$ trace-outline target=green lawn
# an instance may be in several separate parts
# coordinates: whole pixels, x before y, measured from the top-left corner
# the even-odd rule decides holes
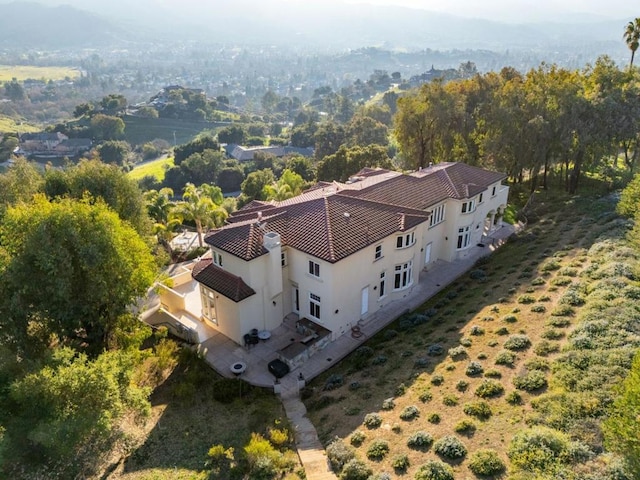
[[[134,145],[139,145],[157,139],[162,139],[168,142],[172,145],[178,145],[189,142],[197,135],[206,131],[211,131],[225,124],[214,122],[202,122],[163,118],[147,118],[132,116],[124,116],[123,119],[125,123],[125,136],[127,141]]]
[[[36,132],[41,130],[39,127],[26,123],[18,121],[10,117],[0,115],[0,132],[5,133],[25,133]]]
[[[128,173],[128,176],[134,180],[138,181],[146,176],[154,176],[160,183],[164,178],[166,169],[172,167],[174,164],[174,157],[161,157],[161,158],[142,164],[136,167]]]
[[[81,73],[76,69],[65,67],[57,67],[51,66],[47,67],[29,66],[22,66],[0,65],[0,82],[11,81],[14,77],[19,81],[23,81],[27,79],[31,79],[58,80],[62,80],[68,77],[73,78],[78,77]]]

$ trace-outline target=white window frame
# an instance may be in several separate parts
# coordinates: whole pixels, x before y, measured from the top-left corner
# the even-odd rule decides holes
[[[497,185],[494,185],[492,188],[492,195],[490,196],[495,197],[497,193]]]
[[[483,203],[484,199],[483,198],[483,193],[485,192],[481,192],[478,196],[478,204],[479,204]]]
[[[309,315],[315,319],[320,320],[321,308],[321,297],[313,293],[309,292]]]
[[[476,200],[472,199],[462,203],[461,212],[462,214],[466,214],[473,213],[475,210],[475,201]]]
[[[380,244],[375,246],[374,259],[374,261],[381,259],[383,257],[382,252],[382,244]]]
[[[215,297],[215,292],[212,291],[203,287],[202,286],[201,291],[202,312],[204,317],[212,323],[218,325],[216,306]]]
[[[403,234],[396,237],[396,249],[402,249],[407,248],[413,246],[415,243],[415,231]]]
[[[287,266],[288,265],[288,261],[287,257],[286,250],[281,250],[281,267],[283,268]]]
[[[380,274],[379,291],[379,299],[381,299],[385,297],[387,293],[386,290],[386,271],[382,271]]]
[[[412,260],[401,264],[395,265],[394,270],[394,279],[393,290],[396,291],[403,290],[411,286],[413,281],[412,268]]]
[[[223,268],[223,261],[222,254],[214,250],[212,253],[213,263],[221,268]]]
[[[312,260],[309,260],[309,267],[308,271],[309,275],[314,276],[312,277],[320,278],[320,264]]]
[[[441,223],[445,220],[445,208],[446,204],[442,204],[432,209],[430,217],[430,222],[429,227],[435,226]]]
[[[471,225],[469,225],[464,227],[460,227],[458,230],[457,242],[456,247],[457,250],[462,250],[469,247],[471,238]]]

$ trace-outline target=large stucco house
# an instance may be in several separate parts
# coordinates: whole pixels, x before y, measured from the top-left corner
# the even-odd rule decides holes
[[[211,249],[211,257],[200,260],[192,270],[192,276],[199,284],[202,303],[202,320],[240,345],[246,343],[248,333],[254,330],[267,332],[276,329],[290,313],[297,313],[312,338],[321,330],[329,342],[357,327],[358,323],[391,301],[406,296],[418,280],[420,271],[438,260],[453,261],[463,257],[488,234],[501,226],[501,217],[506,207],[509,188],[501,183],[506,175],[459,163],[442,163],[408,174],[379,169],[365,169],[346,183],[320,183],[300,196],[281,202],[252,202],[231,216],[224,227],[209,232],[204,238]]]

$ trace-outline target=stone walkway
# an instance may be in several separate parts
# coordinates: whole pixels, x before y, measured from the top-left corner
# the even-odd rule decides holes
[[[357,338],[347,335],[342,336],[312,357],[303,365],[282,379],[280,386],[281,398],[287,416],[294,430],[296,446],[308,480],[316,480],[337,479],[336,475],[331,471],[323,445],[319,441],[316,429],[306,415],[306,408],[300,398],[298,377],[301,373],[305,379],[312,379],[338,362],[367,340],[404,313],[415,309],[470,269],[478,259],[491,253],[501,246],[518,229],[511,226],[504,226],[492,235],[492,243],[482,247],[478,246],[466,258],[453,262],[438,261],[426,272],[421,272],[419,281],[405,298],[393,302],[371,316],[361,327],[362,336]]]

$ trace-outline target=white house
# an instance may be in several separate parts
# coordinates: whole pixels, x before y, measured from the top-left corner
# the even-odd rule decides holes
[[[404,297],[418,280],[420,270],[427,269],[436,260],[454,261],[464,256],[489,233],[500,226],[502,214],[506,206],[509,188],[501,183],[506,175],[459,163],[441,163],[408,175],[381,169],[365,169],[346,183],[320,183],[300,196],[281,202],[252,202],[231,216],[228,225],[209,232],[205,238],[211,249],[211,258],[203,259],[193,268],[192,277],[199,282],[203,308],[202,320],[239,344],[245,343],[250,330],[269,331],[279,326],[285,316],[293,312],[304,320],[302,326],[315,338],[320,330],[329,341],[351,331],[358,323],[392,300]]]

